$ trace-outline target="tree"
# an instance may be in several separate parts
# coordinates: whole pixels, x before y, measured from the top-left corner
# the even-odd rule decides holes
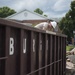
[[[47,17],[47,15],[43,15],[46,17]]]
[[[68,37],[68,42],[71,38],[72,36],[73,38],[73,32],[75,29],[75,1],[72,1],[71,4],[70,8],[71,7],[69,11],[66,13],[65,18],[64,16],[60,22],[59,21],[59,26],[62,31],[62,33],[66,34]]]
[[[43,14],[43,11],[40,9],[38,8],[33,11],[41,15]]]
[[[0,17],[3,18],[4,18],[13,14],[17,12],[16,11],[12,9],[11,9],[8,7],[1,7],[0,10]]]
[[[39,14],[44,16],[47,17],[47,15],[45,14],[43,15],[43,11],[39,8],[38,8],[33,11]]]

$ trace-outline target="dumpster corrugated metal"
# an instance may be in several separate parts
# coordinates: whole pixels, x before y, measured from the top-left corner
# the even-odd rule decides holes
[[[20,24],[20,23],[4,19],[0,19],[0,75],[64,75],[66,74],[65,70],[66,72],[66,35],[62,34],[49,31],[46,31],[34,28],[35,27],[31,27],[24,25]]]

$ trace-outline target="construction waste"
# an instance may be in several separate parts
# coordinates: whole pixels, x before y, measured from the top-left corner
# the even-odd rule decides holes
[[[75,75],[75,48],[70,51],[67,51],[66,54],[66,75]]]

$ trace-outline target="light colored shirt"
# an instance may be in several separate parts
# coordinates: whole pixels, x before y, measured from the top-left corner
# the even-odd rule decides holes
[[[52,25],[51,29],[48,23],[47,22],[43,22],[36,25],[35,28],[42,29],[43,30],[47,30],[51,31],[58,32],[58,26],[56,22],[54,21],[49,23]]]
[[[35,28],[46,30],[47,30],[48,26],[48,23],[47,22],[43,22],[41,23],[36,25]]]

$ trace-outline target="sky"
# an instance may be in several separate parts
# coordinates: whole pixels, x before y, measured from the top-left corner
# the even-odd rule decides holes
[[[59,18],[64,17],[67,12],[69,11],[71,2],[73,0],[0,0],[0,7],[6,6],[10,7],[10,8],[15,10],[17,12],[21,11],[25,9],[27,9],[33,12],[36,8],[40,8],[43,12],[45,14],[50,18]]]

